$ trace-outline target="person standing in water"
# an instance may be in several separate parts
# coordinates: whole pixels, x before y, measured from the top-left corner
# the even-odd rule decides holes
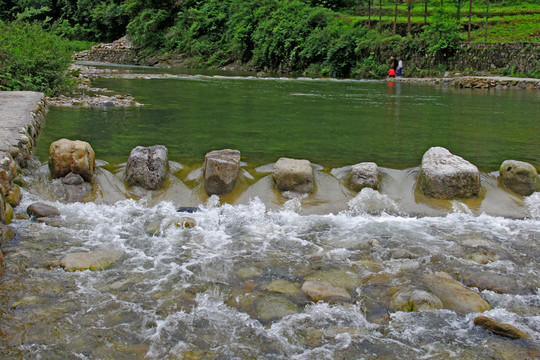
[[[401,77],[402,75],[403,62],[401,58],[399,58],[397,68],[397,77]]]

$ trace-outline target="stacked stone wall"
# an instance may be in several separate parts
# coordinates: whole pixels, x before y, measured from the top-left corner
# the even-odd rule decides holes
[[[500,43],[486,44],[480,43],[478,44],[463,44],[452,59],[451,61],[455,69],[463,71],[469,69],[476,71],[488,71],[496,69],[507,69],[512,70],[516,73],[525,73],[540,70],[540,43]]]
[[[4,224],[10,222],[13,215],[12,207],[17,205],[20,200],[20,188],[15,184],[20,168],[26,167],[35,146],[36,140],[45,118],[46,107],[43,93],[25,92],[0,92],[0,100],[2,104],[0,108],[0,126],[1,130],[0,143],[0,219]]]

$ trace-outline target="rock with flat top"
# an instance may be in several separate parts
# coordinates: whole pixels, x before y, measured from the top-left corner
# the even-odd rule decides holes
[[[425,195],[429,197],[441,199],[461,199],[472,198],[478,196],[481,190],[480,173],[477,167],[464,159],[451,153],[447,149],[440,147],[432,147],[424,154],[419,175],[419,184],[420,188]]]
[[[506,187],[519,194],[524,196],[528,196],[539,190],[539,178],[537,170],[532,164],[525,162],[513,160],[506,160],[501,164],[500,171],[500,177],[502,182]]]
[[[282,157],[276,162],[273,169],[272,176],[277,188],[281,192],[288,192],[304,194],[309,194],[313,192],[315,183],[314,175],[314,171],[309,160],[301,160],[286,158]]]
[[[216,150],[206,153],[204,167],[204,186],[208,195],[223,195],[231,192],[235,185],[238,177],[240,166],[240,161],[241,155],[239,150],[225,149],[223,150]]]
[[[48,165],[52,178],[61,178],[72,172],[72,173],[79,174],[85,181],[90,182],[94,174],[95,154],[89,143],[77,140],[61,139],[50,144]]]
[[[138,186],[150,190],[156,190],[162,187],[165,182],[168,171],[168,149],[162,145],[153,145],[155,146],[146,147],[138,146],[131,151],[126,167],[126,181],[129,186]]]

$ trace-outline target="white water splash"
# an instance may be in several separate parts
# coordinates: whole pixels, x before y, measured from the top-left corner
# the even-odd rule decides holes
[[[351,215],[369,214],[374,215],[378,215],[383,213],[390,214],[400,215],[401,211],[397,203],[386,195],[382,194],[377,191],[370,188],[363,188],[355,198],[351,199],[348,203]]]
[[[535,219],[540,220],[540,192],[536,192],[531,195],[525,198],[525,203],[527,207],[529,215],[532,219]]]

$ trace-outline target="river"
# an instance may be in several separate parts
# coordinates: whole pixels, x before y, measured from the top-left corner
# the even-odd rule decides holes
[[[533,359],[540,356],[540,195],[522,197],[505,190],[496,177],[501,161],[512,158],[538,165],[539,96],[525,91],[490,92],[448,89],[423,85],[377,82],[239,78],[188,75],[169,79],[98,79],[92,84],[131,94],[145,106],[134,109],[107,108],[83,109],[50,108],[31,166],[24,173],[23,199],[12,225],[18,235],[3,247],[6,262],[0,284],[0,357],[27,359],[433,359]],[[414,187],[421,156],[430,146],[444,146],[481,168],[483,192],[478,199],[465,201],[437,201],[424,198]],[[91,201],[71,204],[58,201],[57,182],[49,180],[46,162],[49,143],[61,137],[89,141],[99,160]],[[165,189],[146,193],[127,188],[123,182],[124,165],[133,146],[166,144],[173,169]],[[201,167],[205,152],[228,147],[242,151],[242,178],[234,192],[222,198],[208,197],[201,186]],[[269,173],[280,156],[307,158],[316,165],[317,192],[307,198],[283,199],[273,188]],[[445,272],[489,303],[491,311],[462,313],[437,304],[425,275]],[[340,180],[347,167],[361,161],[376,161],[383,171],[382,191],[351,192]],[[67,272],[58,264],[67,253],[99,251],[118,255],[116,261],[104,270]],[[308,281],[326,281],[346,290],[351,299],[337,302],[312,302],[300,288]],[[493,334],[472,323],[480,313],[527,332],[529,338],[513,340]],[[32,221],[24,215],[28,204],[43,200],[57,207],[63,216],[48,224]],[[430,298],[426,311],[414,311],[405,299],[414,291]],[[177,212],[178,206],[197,206],[195,213]],[[182,226],[188,219],[196,226]]]

